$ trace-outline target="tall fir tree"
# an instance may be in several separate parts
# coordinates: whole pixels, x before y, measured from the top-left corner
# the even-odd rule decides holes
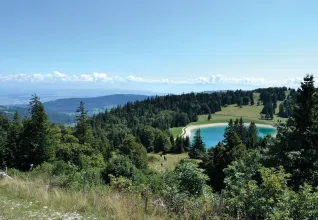
[[[41,163],[46,160],[48,156],[45,150],[45,142],[47,134],[48,118],[45,110],[43,105],[38,96],[34,94],[31,99],[29,105],[30,107],[29,111],[31,115],[30,119],[24,121],[24,130],[22,136],[21,151],[20,149],[21,155],[20,162],[19,166],[24,169],[29,169],[31,164],[35,166]]]
[[[201,134],[201,130],[199,129],[198,129],[195,134],[191,148],[189,152],[189,157],[192,158],[197,159],[201,159],[206,151],[205,149],[205,145],[202,138]]]
[[[19,158],[23,155],[21,155],[20,142],[20,137],[23,130],[23,128],[19,112],[15,112],[13,119],[13,121],[10,125],[8,132],[7,144],[5,156],[5,160],[7,161],[7,165],[10,167],[16,167],[19,162]]]
[[[228,123],[228,125],[225,129],[224,135],[224,139],[223,141],[226,147],[231,141],[233,131],[235,131],[234,124],[232,119],[230,119]]]
[[[0,113],[0,166],[8,164],[7,163],[7,161],[5,159],[7,145],[6,146],[7,140],[7,132],[10,126],[10,122],[7,117],[6,117]]]
[[[292,172],[294,181],[297,187],[300,183],[307,182],[313,184],[316,186],[318,186],[318,140],[318,96],[314,84],[314,77],[311,75],[307,75],[301,84],[301,88],[296,97],[294,108],[294,117],[295,125],[296,129],[293,135],[291,135],[291,142],[294,143],[289,145],[289,155],[293,152],[299,152],[300,156],[293,162],[294,166],[290,172]]]
[[[247,135],[247,145],[246,143],[247,148],[254,148],[256,147],[258,142],[259,142],[258,131],[257,126],[256,128],[255,122],[251,122],[248,128]]]
[[[76,117],[76,128],[75,132],[76,136],[78,139],[80,144],[83,144],[87,142],[87,140],[86,138],[88,133],[89,127],[87,120],[88,119],[87,112],[85,109],[85,104],[82,100],[80,103],[80,105],[76,111],[78,114]]]
[[[255,104],[254,99],[254,97],[253,92],[250,92],[250,104],[253,105]]]
[[[184,141],[183,146],[184,146],[184,150],[185,152],[189,152],[189,151],[191,147],[190,139],[189,136],[187,136],[182,140]]]
[[[246,144],[247,140],[247,130],[245,126],[244,127],[244,122],[242,118],[243,117],[240,117],[238,127],[238,131],[237,133],[244,144]]]
[[[179,136],[176,138],[174,152],[177,153],[183,153],[185,152],[184,145],[184,138],[180,136]]]

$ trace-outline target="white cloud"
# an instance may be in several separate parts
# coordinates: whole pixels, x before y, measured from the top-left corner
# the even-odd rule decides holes
[[[111,83],[136,83],[161,84],[184,85],[198,85],[202,84],[209,85],[220,85],[227,86],[236,85],[260,87],[277,86],[286,86],[295,88],[299,87],[302,78],[291,78],[281,81],[267,80],[263,78],[228,78],[221,75],[212,75],[208,77],[201,76],[194,78],[177,80],[173,80],[165,78],[159,79],[146,79],[138,76],[130,75],[126,77],[116,76],[109,76],[108,74],[95,72],[91,74],[86,74],[74,75],[65,74],[54,70],[53,74],[43,74],[39,73],[35,74],[24,74],[4,75],[0,76],[0,82],[30,82],[34,83],[43,82],[51,82],[55,83],[62,82],[71,82],[69,83],[83,82],[92,83],[90,82]]]
[[[145,80],[144,79],[140,77],[136,77],[132,75],[129,75],[126,79],[128,80],[126,81],[133,82],[145,82]]]
[[[68,81],[69,80],[69,76],[65,74],[61,73],[57,71],[54,71],[53,75],[54,79],[55,80]]]
[[[112,81],[112,78],[110,77],[105,73],[100,73],[94,72],[93,74],[95,81],[99,81],[104,82]]]

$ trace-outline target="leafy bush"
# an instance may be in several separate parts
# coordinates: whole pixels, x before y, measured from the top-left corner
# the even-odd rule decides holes
[[[115,177],[121,177],[119,176],[125,177],[129,179],[131,179],[133,184],[136,185],[147,182],[147,179],[145,175],[142,171],[137,169],[127,157],[122,155],[114,155],[110,160],[108,165],[104,174],[104,178],[107,183],[111,182],[110,181],[110,175],[114,176]]]
[[[130,160],[126,157],[122,155],[114,155],[110,160],[106,169],[105,175],[106,182],[110,182],[110,180],[108,176],[111,174],[112,175],[115,177],[123,176],[124,177],[131,178],[135,167]]]
[[[186,160],[182,160],[177,166],[174,172],[177,181],[178,187],[181,192],[185,192],[197,197],[202,195],[204,187],[206,187],[206,182],[209,178],[203,173],[203,169],[198,168],[198,166],[193,162]]]
[[[127,156],[138,169],[142,169],[146,168],[148,164],[147,161],[147,152],[145,148],[139,143],[137,143],[135,139],[132,135],[128,135],[125,139],[123,143],[120,148],[120,153]]]

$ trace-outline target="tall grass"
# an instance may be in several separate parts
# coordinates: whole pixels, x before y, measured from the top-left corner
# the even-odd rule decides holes
[[[43,206],[47,206],[52,209],[62,212],[77,212],[84,216],[93,216],[99,219],[124,219],[122,220],[131,219],[170,219],[174,217],[170,215],[169,216],[167,211],[160,207],[154,205],[149,201],[147,213],[145,210],[145,201],[138,195],[134,194],[122,193],[116,192],[107,187],[102,187],[98,189],[92,189],[86,192],[85,199],[81,191],[65,190],[57,188],[51,188],[47,187],[46,183],[41,180],[29,181],[18,179],[13,180],[0,180],[0,191],[1,195],[5,195],[11,199],[21,199],[31,201],[38,201]]]

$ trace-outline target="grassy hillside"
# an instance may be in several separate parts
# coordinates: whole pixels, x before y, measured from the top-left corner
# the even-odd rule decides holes
[[[188,154],[187,153],[179,154],[168,154],[164,156],[166,156],[166,160],[164,160],[164,157],[159,154],[152,153],[148,153],[148,164],[150,168],[156,171],[173,171],[178,163],[183,159],[188,158]],[[162,163],[162,167],[161,165]]]
[[[123,105],[127,103],[128,102],[133,102],[139,100],[143,100],[147,98],[148,96],[143,95],[127,94],[113,94],[115,95],[110,95],[98,97],[90,98],[74,98],[60,99],[53,101],[43,103],[45,107],[46,110],[52,112],[75,113],[77,108],[78,108],[80,101],[84,101],[86,110],[88,110],[90,114],[96,113],[99,111],[104,111],[108,108],[115,107],[113,106]]]
[[[261,119],[260,113],[263,109],[263,105],[259,105],[258,107],[255,103],[255,105],[251,106],[251,105],[244,106],[241,108],[236,105],[237,104],[230,105],[226,107],[222,107],[221,111],[214,114],[212,114],[212,119],[208,121],[208,115],[200,115],[198,116],[198,120],[199,121],[190,123],[190,125],[195,125],[215,123],[226,123],[231,119],[236,120],[234,119],[242,117],[244,121],[245,122],[252,122],[252,121],[256,123],[265,124],[275,125],[278,121],[278,120],[283,121],[283,122],[287,120],[286,118],[282,118],[277,115],[281,101],[277,101],[277,107],[275,110],[275,112],[273,120],[265,120]],[[171,128],[172,133],[175,137],[182,134],[182,127]],[[259,93],[254,93],[254,98],[256,104],[259,98]],[[289,92],[288,90],[287,95]]]
[[[173,127],[175,128],[171,128],[171,132],[172,134],[175,138],[182,133],[182,131],[183,127]]]
[[[223,110],[212,115],[212,120],[208,121],[208,119],[207,121],[208,115],[200,115],[198,121],[196,122],[190,123],[195,125],[200,124],[214,123],[223,122],[227,122],[231,119],[242,117],[245,122],[249,122],[253,121],[257,123],[274,125],[277,121],[278,119],[282,121],[283,121],[287,120],[285,118],[281,118],[279,117],[275,114],[273,120],[262,120],[260,117],[260,113],[263,107],[264,106],[244,106],[240,108],[236,105],[229,105],[231,106],[221,108]],[[278,108],[277,107],[276,112],[278,112]]]
[[[22,180],[17,178],[13,180],[8,180],[0,179],[0,219],[75,219],[118,219],[122,220],[131,219],[169,219],[172,215],[167,215],[166,211],[149,201],[147,205],[147,212],[145,212],[145,201],[137,194],[120,192],[113,190],[106,186],[99,189],[88,190],[84,199],[81,191],[71,191],[55,188],[48,190],[45,182],[38,180],[30,181]]]

